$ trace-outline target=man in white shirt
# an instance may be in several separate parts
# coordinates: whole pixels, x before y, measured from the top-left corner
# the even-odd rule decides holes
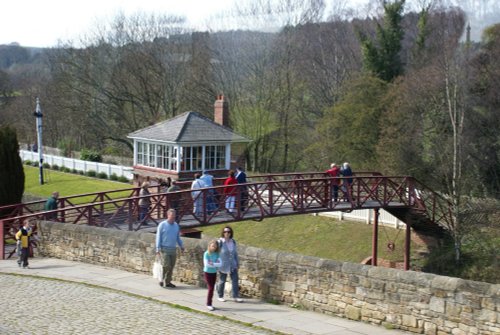
[[[217,207],[216,200],[216,191],[212,189],[207,192],[207,196],[206,200],[207,204],[207,211],[210,216],[213,212],[214,212]],[[203,187],[212,187],[214,186],[213,182],[213,178],[214,178],[209,172],[205,170],[200,178],[202,181],[204,185]]]

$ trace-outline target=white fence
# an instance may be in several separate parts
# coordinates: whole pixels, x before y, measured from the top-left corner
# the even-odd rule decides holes
[[[322,213],[320,215],[332,217],[342,220],[345,219],[359,221],[363,221],[368,224],[373,223],[374,221],[374,210],[364,209],[362,210],[354,210],[350,213],[346,213],[341,211],[334,211],[330,212]],[[379,224],[391,226],[397,229],[404,227],[405,223],[401,221],[382,208],[379,212]]]
[[[103,172],[110,176],[114,173],[118,176],[123,176],[130,180],[133,179],[132,168],[118,165],[93,162],[58,156],[44,154],[44,163],[47,163],[51,165],[57,165],[60,167],[65,167],[71,169],[80,170],[86,172],[92,170],[98,173]],[[39,153],[25,150],[20,150],[20,156],[23,161],[30,160],[30,161],[39,162]]]

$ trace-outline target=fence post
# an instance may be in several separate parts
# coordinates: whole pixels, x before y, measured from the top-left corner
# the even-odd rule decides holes
[[[4,228],[4,221],[2,220],[0,220],[0,260],[6,259],[5,258],[5,248],[4,241],[5,243]]]

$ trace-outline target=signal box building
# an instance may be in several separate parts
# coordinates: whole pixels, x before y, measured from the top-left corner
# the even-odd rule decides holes
[[[216,177],[226,176],[228,171],[239,166],[244,166],[244,152],[249,139],[234,132],[229,127],[229,110],[227,100],[221,95],[217,99],[214,105],[214,121],[196,112],[186,112],[173,118],[139,130],[129,134],[128,138],[133,139],[134,153],[134,164],[133,168],[134,184],[140,185],[144,180],[156,180],[170,177],[174,180],[191,180],[196,172],[208,171]]]

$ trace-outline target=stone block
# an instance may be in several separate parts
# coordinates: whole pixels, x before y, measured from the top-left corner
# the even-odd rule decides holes
[[[497,313],[489,310],[480,310],[479,313],[479,320],[488,322],[493,323],[493,324],[497,322]]]
[[[345,316],[350,319],[355,320],[360,320],[361,318],[361,309],[353,306],[347,306],[345,310]]]
[[[424,322],[423,326],[424,330],[424,334],[429,335],[436,335],[437,331],[437,325],[433,323],[429,322]]]
[[[494,311],[497,307],[498,305],[499,309],[498,309],[500,312],[500,298],[498,303],[496,303],[494,299],[490,297],[483,297],[481,301],[481,307],[484,308]]]
[[[449,277],[441,276],[436,276],[432,279],[431,284],[431,288],[442,290],[447,292],[450,291],[456,291],[458,284],[458,283],[461,279]]]
[[[460,279],[461,280],[458,280],[457,290],[465,292],[472,293],[476,295],[486,295],[490,289],[491,286],[492,285],[484,282],[482,282]]]
[[[374,267],[376,266],[372,267],[368,270],[368,277],[373,278],[378,280],[382,280],[386,282],[389,281],[397,281],[398,277],[398,270],[389,268],[379,267]]]
[[[407,327],[411,327],[416,328],[417,326],[417,318],[416,318],[412,315],[402,315],[402,325],[406,326]]]
[[[355,263],[349,263],[345,262],[342,266],[342,272],[345,273],[356,274],[364,276],[368,276],[368,272],[371,267],[372,266],[368,266]]]
[[[451,330],[451,334],[454,335],[466,335],[467,333],[467,332],[459,328],[454,328]]]
[[[435,311],[433,312],[444,313],[445,311],[445,302],[443,299],[436,297],[431,297],[429,305],[430,310]]]
[[[296,286],[294,282],[290,282],[286,281],[285,282],[281,282],[281,287],[284,291],[288,291],[291,292],[295,291],[296,287]]]
[[[450,302],[448,302],[447,301],[446,306],[445,314],[448,319],[455,321],[459,321],[460,319],[460,315],[462,311],[462,305]]]

